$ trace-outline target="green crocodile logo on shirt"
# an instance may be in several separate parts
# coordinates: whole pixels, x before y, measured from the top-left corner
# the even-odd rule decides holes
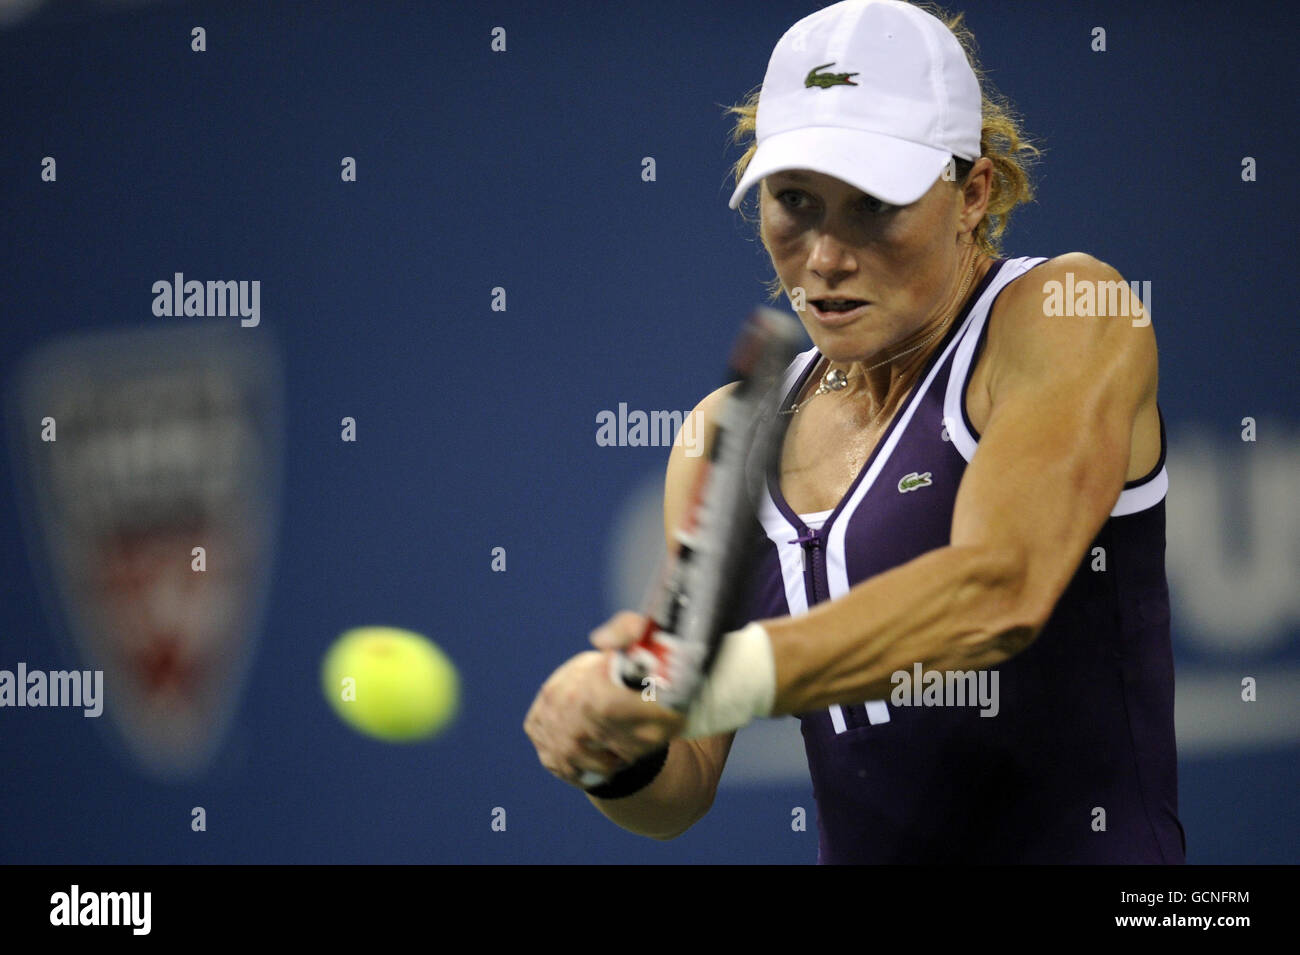
[[[926,472],[919,474],[916,472],[911,472],[901,478],[898,484],[898,489],[900,493],[905,493],[923,487],[932,485],[931,472]]]
[[[858,75],[858,72],[848,73],[818,73],[818,71],[834,65],[833,62],[814,67],[809,72],[805,80],[805,88],[819,87],[825,89],[835,85],[859,85],[849,80],[851,76]]]

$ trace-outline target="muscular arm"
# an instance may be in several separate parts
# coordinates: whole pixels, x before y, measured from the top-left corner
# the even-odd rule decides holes
[[[588,795],[589,800],[608,818],[629,831],[663,840],[677,837],[705,815],[711,806],[735,733],[693,740],[672,739],[666,764],[653,782],[635,794],[618,799],[604,800]],[[671,450],[665,485],[664,517],[668,548],[674,547],[673,535],[686,508],[697,471],[705,459],[702,455],[688,456],[686,443],[695,448],[706,447],[720,399],[731,386],[725,386],[706,397],[692,413],[693,421],[688,421],[683,429],[688,437],[696,437],[697,442],[677,442]]]
[[[989,340],[991,417],[957,494],[950,544],[860,583],[839,599],[819,605],[803,616],[762,621],[771,636],[778,680],[773,715],[798,713],[836,703],[848,704],[889,697],[891,674],[920,662],[926,670],[989,668],[1021,651],[1036,638],[1120,494],[1128,471],[1131,443],[1141,416],[1155,415],[1156,357],[1152,327],[1134,327],[1128,318],[1047,317],[1043,310],[1043,284],[1073,271],[1078,281],[1120,281],[1114,269],[1085,255],[1071,254],[1044,264],[1007,289]]]

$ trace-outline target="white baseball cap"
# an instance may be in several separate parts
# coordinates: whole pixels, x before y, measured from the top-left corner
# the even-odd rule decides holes
[[[974,161],[980,154],[982,99],[978,81],[958,40],[938,18],[900,0],[843,0],[801,19],[782,36],[772,54],[761,90],[756,120],[757,148],[728,206],[736,208],[749,188],[771,173],[800,168],[831,175],[891,205],[907,205],[921,198],[937,180],[952,156]]]

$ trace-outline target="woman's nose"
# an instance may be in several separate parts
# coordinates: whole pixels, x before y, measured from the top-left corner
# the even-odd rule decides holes
[[[827,231],[822,231],[814,239],[809,254],[807,265],[809,269],[824,278],[832,274],[841,274],[851,272],[855,267],[852,252],[846,244]]]

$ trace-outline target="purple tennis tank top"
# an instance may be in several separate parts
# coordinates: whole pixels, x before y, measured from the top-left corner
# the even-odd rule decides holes
[[[1161,458],[1150,474],[1127,484],[1042,632],[1030,647],[997,667],[996,707],[975,704],[973,686],[965,705],[899,705],[884,699],[799,714],[818,812],[820,863],[1183,863],[1186,842],[1177,815],[1177,778],[1169,602],[1165,571],[1165,434],[1161,421]],[[856,583],[949,543],[955,496],[979,440],[965,410],[965,390],[985,337],[988,313],[1001,290],[1046,258],[1021,258],[996,261],[945,335],[914,388],[842,500],[832,511],[798,515],[785,502],[774,474],[759,505],[763,549],[751,586],[738,608],[737,622],[806,613],[810,606],[842,596]],[[786,374],[787,408],[821,356],[812,348],[795,359]],[[906,698],[920,702],[922,681]]]

